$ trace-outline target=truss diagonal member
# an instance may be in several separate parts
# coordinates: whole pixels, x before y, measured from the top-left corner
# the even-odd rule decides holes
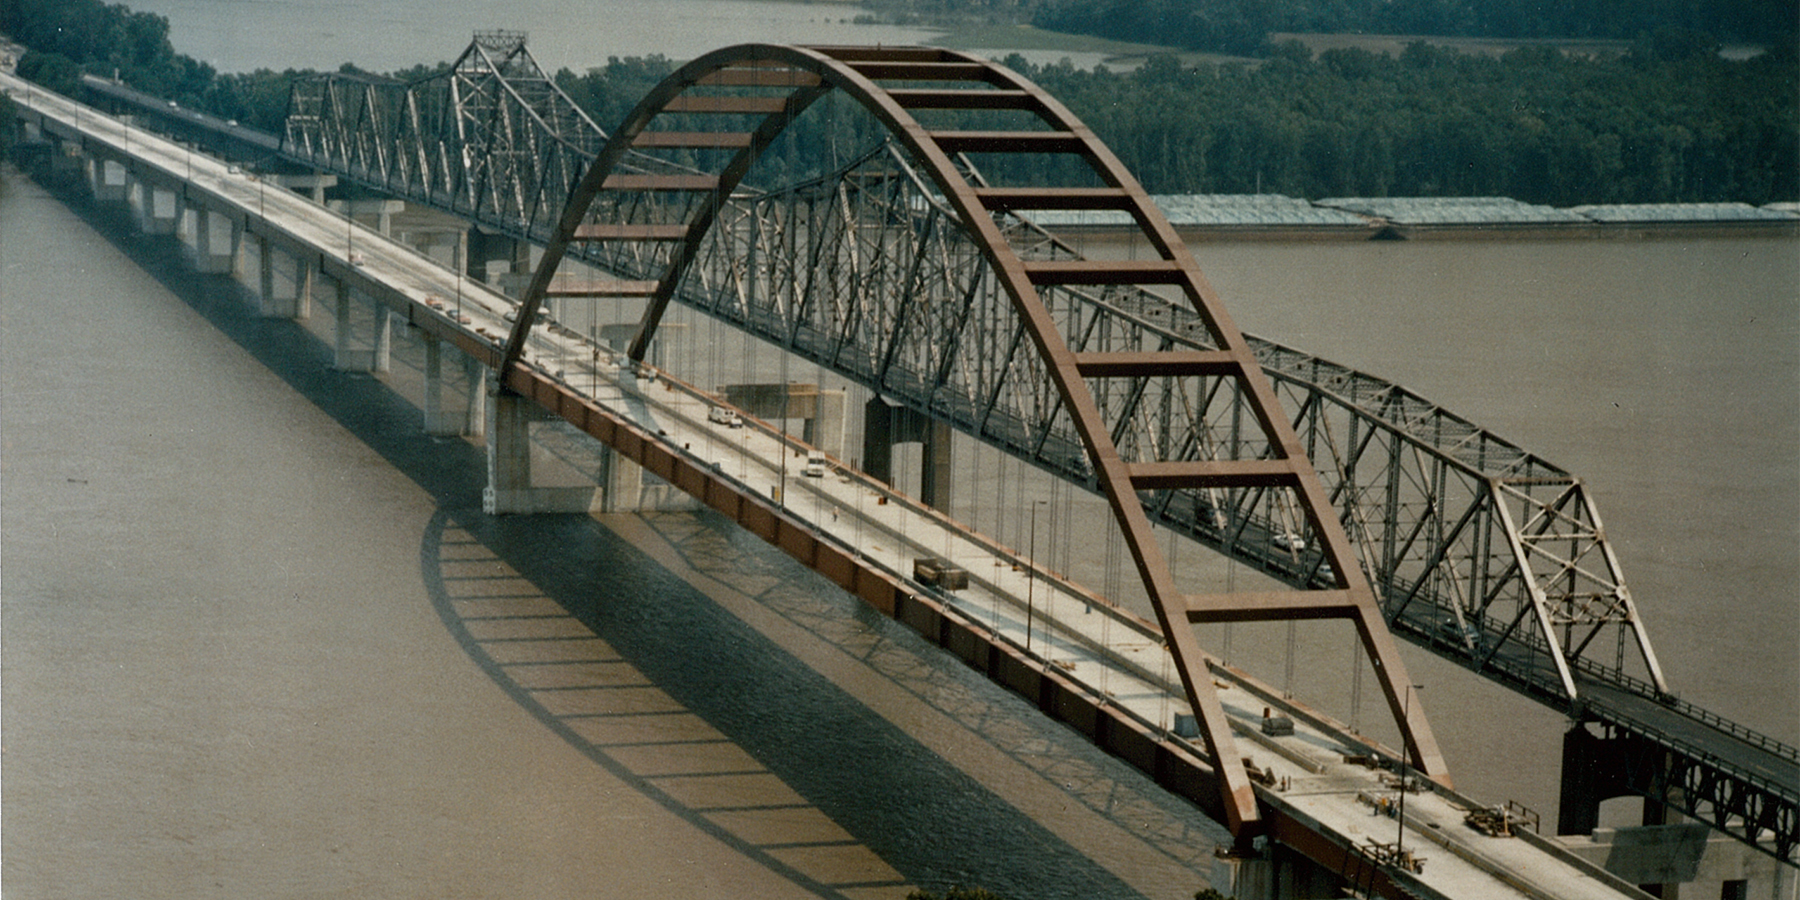
[[[882,125],[931,187],[932,201],[972,243],[1004,302],[968,348],[978,365],[1005,364],[1008,376],[983,383],[985,392],[1011,391],[1050,427],[989,435],[1043,459],[1054,439],[1072,472],[1083,464],[1103,492],[1153,606],[1215,769],[1221,816],[1241,841],[1263,829],[1255,793],[1192,627],[1194,621],[1266,621],[1326,617],[1351,619],[1375,669],[1412,765],[1426,776],[1447,784],[1448,774],[1419,703],[1403,704],[1402,688],[1410,682],[1344,528],[1258,360],[1174,230],[1116,156],[1058,101],[1008,69],[966,55],[928,48],[740,46],[712,52],[684,66],[651,91],[623,121],[571,194],[525,295],[499,369],[502,383],[508,382],[570,242],[628,244],[631,266],[614,273],[632,286],[655,285],[627,354],[639,360],[722,208],[752,164],[797,115],[830,91],[848,96]],[[1266,492],[1288,506],[1282,517],[1313,535],[1334,567],[1328,588],[1277,594],[1186,595],[1154,537],[1143,491],[1224,490],[1241,498]],[[1014,209],[1122,209],[1139,227],[1151,253],[1146,260],[1108,263],[1074,259],[1041,242],[1024,254],[1010,242]],[[1153,393],[1158,421],[1175,421],[1173,406],[1216,395],[1233,404],[1226,451],[1201,462],[1175,455],[1208,438],[1204,411],[1183,410],[1186,433],[1134,431],[1129,455],[1121,450],[1114,416],[1145,417]],[[902,302],[868,343],[886,360],[904,348],[913,362],[948,379],[952,370],[946,347],[902,348],[934,315],[962,316],[959,304],[910,309]],[[1022,165],[1047,155],[1082,171],[1093,187],[995,188],[976,175],[968,154],[1009,157]],[[790,319],[788,343],[823,298],[816,265],[788,298],[763,309]],[[955,294],[956,277],[939,280],[917,253],[890,284],[903,290]],[[1078,313],[1085,293],[1121,298],[1111,322],[1137,321],[1130,335],[1098,336],[1099,318]],[[620,164],[663,150],[713,150],[697,168],[651,167],[625,173]],[[959,117],[953,127],[932,127],[914,113],[996,111],[998,125]],[[1191,327],[1179,342],[1145,336],[1167,331],[1177,307]],[[1132,286],[1179,294],[1179,307],[1127,292]],[[1094,391],[1120,381],[1128,402],[1103,404]],[[867,252],[883,256],[890,245],[876,242]]]
[[[1593,637],[1593,632],[1572,648],[1557,634],[1556,626],[1617,624],[1629,630],[1657,692],[1669,690],[1644,624],[1620,573],[1621,569],[1595,508],[1579,479],[1567,476],[1556,479],[1490,479],[1495,508],[1515,561],[1512,569],[1527,589],[1543,637],[1552,652],[1568,698],[1573,701],[1577,695],[1571,668]],[[1571,615],[1557,608],[1570,605],[1559,601],[1587,595],[1604,597],[1606,602],[1581,604],[1580,615]],[[1533,512],[1530,519],[1521,523],[1513,514],[1509,500],[1522,504]],[[1549,578],[1540,577],[1533,561],[1549,559],[1555,572]],[[1558,492],[1547,502],[1531,495],[1533,489],[1552,488]],[[1557,555],[1547,546],[1555,541],[1574,547],[1573,551]],[[1581,560],[1597,555],[1602,564],[1599,570],[1579,564]],[[1554,589],[1548,582],[1561,582],[1566,586]],[[1602,615],[1587,614],[1597,607]]]

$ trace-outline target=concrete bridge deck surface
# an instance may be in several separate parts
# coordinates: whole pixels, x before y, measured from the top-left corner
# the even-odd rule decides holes
[[[801,476],[791,448],[760,428],[733,429],[707,421],[705,399],[665,383],[641,383],[608,358],[596,365],[591,347],[539,330],[530,351],[535,364],[565,373],[565,382],[606,398],[641,397],[664,439],[736,476],[748,490],[765,496],[772,486],[790,511],[904,574],[919,555],[948,557],[972,572],[971,586],[953,601],[1005,640],[1034,647],[1046,665],[1055,665],[1162,729],[1174,727],[1168,684],[1148,674],[1165,671],[1154,632],[1065,585],[1015,570],[1010,559],[968,532],[839,469],[823,479]],[[510,301],[300,198],[272,190],[218,163],[40,94],[32,100],[69,127],[162,169],[169,177],[186,178],[208,203],[228,206],[232,215],[256,217],[291,240],[313,247],[343,276],[384,286],[382,301],[410,303],[407,316],[447,323],[485,339],[504,335]],[[1446,897],[1619,897],[1618,887],[1574,860],[1522,840],[1480,836],[1461,823],[1466,806],[1447,795],[1417,794],[1407,800],[1405,845],[1432,848],[1419,880]],[[1289,785],[1285,791],[1264,794],[1270,802],[1290,804],[1351,845],[1383,840],[1393,821],[1377,816],[1367,800],[1393,794],[1378,772],[1342,760],[1359,749],[1353,738],[1301,725],[1291,738],[1244,743]],[[1257,731],[1266,699],[1227,690],[1226,703],[1246,733]]]

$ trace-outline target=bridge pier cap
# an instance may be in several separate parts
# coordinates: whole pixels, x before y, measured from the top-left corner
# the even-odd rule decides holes
[[[501,379],[518,364],[546,297],[571,295],[556,273],[570,250],[586,259],[654,260],[622,267],[622,281],[585,287],[587,296],[644,298],[642,321],[626,353],[640,362],[683,278],[753,164],[801,113],[833,91],[849,98],[875,119],[932,187],[957,228],[977,249],[996,285],[993,312],[1019,324],[1018,365],[1055,388],[1053,410],[1023,410],[1011,420],[1048,436],[1054,426],[1074,431],[1079,445],[1059,466],[1070,478],[1099,485],[1152,605],[1215,769],[1227,826],[1241,839],[1264,830],[1256,795],[1193,628],[1198,622],[1349,619],[1371,661],[1412,767],[1446,785],[1448,772],[1418,700],[1402,697],[1409,678],[1338,516],[1257,359],[1172,227],[1115,155],[1057,100],[1000,64],[933,48],[813,47],[749,44],[716,50],[685,65],[648,93],[617,128],[571,192],[530,282],[500,361]],[[1152,533],[1152,515],[1139,492],[1161,495],[1197,490],[1278,491],[1290,499],[1300,529],[1321,547],[1335,574],[1323,589],[1309,581],[1288,592],[1187,596]],[[1096,391],[1160,384],[1157,377],[1228,383],[1254,439],[1205,455],[1162,456],[1161,441],[1137,440],[1129,407],[1097,402]],[[1100,263],[1069,254],[1046,260],[1013,246],[1000,220],[1021,209],[1112,209],[1130,213],[1155,259]],[[1175,292],[1202,336],[1171,348],[1164,335],[1115,315],[1108,320],[1120,343],[1101,347],[1085,345],[1061,331],[1057,311],[1079,302],[1084,312],[1104,310],[1092,297],[1131,284]],[[1075,186],[997,186],[972,173],[972,157],[1010,159],[1039,174],[1062,169],[1028,163],[1044,155],[1087,164]],[[1009,121],[992,131],[939,128],[943,109],[1001,116]],[[981,422],[956,423],[986,440]]]

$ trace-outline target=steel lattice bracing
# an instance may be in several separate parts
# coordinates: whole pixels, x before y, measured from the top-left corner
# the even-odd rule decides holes
[[[1602,531],[1533,528],[1530,505],[1554,509],[1558,500],[1572,500],[1581,516],[1552,515],[1542,523],[1556,526],[1598,521],[1577,479],[1395,385],[1252,337],[1256,355],[1275,379],[1395,628],[1516,687],[1565,706],[1580,699],[1579,671],[1608,682],[1646,680],[1654,693],[1667,690]],[[1023,350],[1018,323],[996,306],[980,254],[909,160],[886,149],[811,183],[769,193],[743,190],[719,206],[723,224],[705,234],[692,274],[673,299],[709,312],[1073,480],[1094,487],[1078,438],[1051,415],[1050,383]],[[464,215],[492,230],[546,241],[571,187],[605,142],[605,135],[542,73],[517,33],[480,34],[446,73],[409,84],[333,74],[295,84],[283,152],[376,187]],[[1276,551],[1270,540],[1295,524],[1272,520],[1248,495],[1226,498],[1224,526],[1212,499],[1163,491],[1153,507],[1155,517],[1289,578],[1323,560]],[[1171,346],[1210,347],[1188,310],[1141,291],[1062,289],[1108,329],[1127,322]],[[578,244],[574,253],[640,282],[663,273],[655,245]],[[1028,255],[1073,259],[1077,254],[1021,219],[1025,211],[996,220]],[[902,296],[974,297],[967,318],[943,318],[959,301],[931,303],[937,317],[900,314]],[[631,151],[624,169],[694,175],[690,166]],[[1100,331],[1087,335],[1096,348],[1139,340]],[[1499,497],[1512,497],[1519,508],[1502,518]],[[805,316],[797,317],[785,298],[803,298]]]
[[[1646,676],[1663,690],[1642,626],[1580,480],[1392,384],[1262,340],[1249,339],[1323,478],[1393,626],[1524,691],[1566,703],[1580,696],[1577,673],[1613,682]],[[885,147],[831,177],[780,192],[741,197],[724,206],[676,298],[1077,482],[1094,487],[1092,471],[1041,365],[972,242],[903,156]],[[1292,511],[1271,503],[1267,491],[1158,491],[1148,508],[1159,521],[1294,582],[1319,578],[1324,558],[1315,542],[1304,552],[1284,551],[1274,540],[1298,526]],[[1192,314],[1147,290],[1068,291],[1085,323],[1072,346],[1083,352],[1153,344],[1203,352],[1213,347]],[[1134,426],[1118,439],[1188,447],[1190,453],[1242,441],[1242,426],[1216,396],[1210,423],[1189,414],[1194,404],[1160,383],[1114,386],[1108,406],[1132,405]],[[640,283],[660,274],[655,256],[617,247],[587,256]],[[1008,239],[1052,258],[1075,258],[1066,246],[1007,216]]]
[[[1533,693],[1572,702],[1582,696],[1578,674],[1613,683],[1635,680],[1634,672],[1647,673],[1653,694],[1666,691],[1659,666],[1592,501],[1579,480],[1397,387],[1277,346],[1265,344],[1259,356],[1280,387],[1341,514],[1381,592],[1390,623],[1495,677]]]
[[[1260,832],[1260,810],[1192,626],[1200,622],[1337,618],[1351,621],[1372,661],[1414,767],[1446,783],[1449,777],[1419,705],[1403,699],[1406,672],[1351,546],[1269,380],[1174,230],[1112,154],[1059,103],[1006,69],[965,56],[926,49],[806,48],[748,45],[714,52],[682,68],[647,96],[623,123],[574,192],[525,297],[500,370],[516,365],[546,296],[645,297],[650,301],[629,355],[638,358],[749,167],[798,115],[834,89],[855,100],[887,128],[981,255],[980,276],[999,288],[997,295],[972,282],[959,301],[934,310],[916,287],[939,277],[930,253],[913,253],[896,293],[905,300],[883,332],[889,356],[942,353],[928,363],[948,385],[979,377],[955,357],[969,348],[923,346],[907,323],[992,320],[973,330],[1011,343],[996,389],[1008,389],[1034,422],[1051,422],[1034,453],[1054,434],[1066,445],[1065,466],[1082,467],[1106,497],[1153,607],[1214,765],[1228,824],[1241,839]],[[1158,544],[1143,499],[1163,491],[1277,495],[1337,568],[1331,579],[1284,592],[1199,595],[1186,592]],[[1039,241],[1013,242],[1002,220],[1013,209],[1109,208],[1130,211],[1155,255],[1146,261],[1106,262],[1041,254]],[[1191,350],[1080,298],[1090,292],[1128,291],[1154,285],[1175,293],[1205,331],[1208,347]],[[1088,177],[1074,186],[991,186],[953,158],[962,154],[1018,158],[1073,157],[1088,166]],[[639,268],[650,277],[580,284],[556,281],[563,255],[572,241],[614,248],[617,268]],[[816,317],[833,300],[815,293],[790,299],[781,322],[795,333],[808,323],[837,330],[839,316]],[[626,172],[621,165],[631,151],[648,156],[675,150],[698,171]],[[974,129],[936,112],[999,111],[1001,122]],[[999,296],[1006,302],[980,311],[977,300]]]
[[[296,81],[291,90],[283,151],[397,195],[416,198],[467,217],[497,231],[524,237],[545,234],[560,212],[570,186],[581,176],[605,139],[599,128],[553,83],[527,51],[523,32],[478,33],[468,49],[443,73],[410,83],[350,74],[330,74]]]

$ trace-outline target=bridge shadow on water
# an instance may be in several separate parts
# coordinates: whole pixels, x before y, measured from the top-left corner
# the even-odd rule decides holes
[[[711,512],[595,517],[583,515],[487,516],[480,511],[486,456],[477,442],[424,435],[417,406],[381,377],[334,371],[332,347],[299,322],[259,317],[249,291],[227,276],[198,276],[186,268],[174,239],[140,236],[129,223],[63,191],[58,196],[161,284],[434,498],[437,508],[419,549],[422,580],[447,630],[493,681],[548,728],[623,783],[801,888],[823,897],[901,897],[905,886],[981,885],[1018,900],[1144,896],[1108,867],[1026,812],[935,750],[833,679],[879,680],[1006,763],[1005,780],[1025,774],[1048,801],[1110,821],[1125,838],[1110,848],[1155,859],[1154,869],[1189,873],[1190,883],[1165,885],[1172,897],[1198,889],[1223,829],[1015,697]],[[739,603],[728,611],[717,598],[727,594]]]

